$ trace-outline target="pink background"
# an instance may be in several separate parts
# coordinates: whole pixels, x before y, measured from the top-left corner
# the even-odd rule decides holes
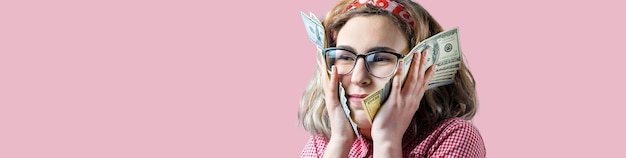
[[[89,158],[113,157],[297,157],[309,136],[297,123],[298,101],[315,67],[313,44],[308,39],[298,11],[313,12],[321,18],[337,1],[286,1],[167,1],[113,0],[90,2],[76,0],[44,1],[0,1],[0,158],[38,157]],[[463,50],[476,79],[480,102],[480,110],[474,121],[483,136],[489,157],[585,157],[622,156],[626,131],[623,127],[624,101],[624,36],[624,4],[614,1],[477,1],[422,0],[421,4],[446,28],[460,27]]]

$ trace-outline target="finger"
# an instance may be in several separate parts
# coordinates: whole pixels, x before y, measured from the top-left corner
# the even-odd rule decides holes
[[[398,64],[397,70],[396,71],[392,77],[394,78],[391,80],[392,84],[392,92],[391,90],[390,94],[393,94],[394,90],[398,89],[399,91],[396,92],[401,93],[403,92],[403,90],[402,88],[404,83],[402,81],[402,75],[405,68],[404,63],[404,61],[400,61]],[[399,81],[397,89],[393,83],[394,83],[397,78]]]
[[[339,76],[337,73],[337,68],[334,66],[331,67],[330,79],[325,86],[325,97],[326,103],[327,108],[333,109],[338,106],[339,106],[338,95]]]
[[[320,74],[324,89],[326,91],[328,90],[330,79],[327,65],[325,60],[320,59],[319,61],[318,59],[318,63],[320,63],[320,67],[319,65],[320,71],[321,74]]]
[[[331,68],[331,72],[329,84],[329,90],[331,90],[331,92],[336,93],[338,90],[338,77],[337,70],[336,66],[333,65]]]
[[[407,73],[407,77],[405,83],[406,84],[405,89],[410,90],[413,86],[414,88],[417,81],[417,77],[419,76],[413,75],[417,72],[419,72],[419,60],[421,57],[421,53],[419,54],[415,54],[414,53],[413,58],[411,61],[410,67],[406,67],[410,70]]]
[[[410,75],[412,73],[408,72],[406,78],[403,84],[401,79],[402,77],[402,73],[406,67],[404,65],[403,61],[399,63],[398,69],[394,75],[394,80],[393,78],[392,83],[394,83],[396,78],[397,79],[400,80],[398,86],[400,87],[398,93],[402,94],[406,94],[409,89],[411,83],[412,82],[408,79],[413,77]],[[393,96],[394,92],[395,89],[399,89],[398,88],[392,87],[392,92],[389,93]],[[413,63],[412,60],[411,63]],[[409,71],[411,70],[410,68]],[[390,98],[391,100],[391,97]]]
[[[423,74],[421,75],[425,74],[425,73],[427,69],[426,65],[427,63],[426,61],[429,53],[425,51],[422,54],[422,56],[420,62],[420,74]]]
[[[418,67],[419,71],[416,71],[414,75],[418,76],[419,77],[423,77],[424,72],[426,71],[425,66],[426,62],[425,61],[427,57],[428,52],[427,51],[423,51],[420,55],[421,56],[420,59]]]
[[[428,70],[426,73],[426,75],[423,87],[424,91],[425,91],[426,88],[434,76],[437,68],[437,67],[438,66],[433,64]]]
[[[401,63],[400,63],[398,67],[398,69],[394,75],[392,81],[392,87],[389,98],[388,100],[395,101],[400,100],[401,91],[403,93],[404,93],[404,89],[402,89],[402,85],[401,81],[402,71],[404,69],[403,65],[405,64]],[[386,106],[382,106],[383,109]]]
[[[425,59],[428,52],[424,51],[422,51],[418,56],[420,57],[416,59],[413,60],[417,60],[415,64],[415,71],[414,71],[410,74],[415,78],[411,81],[413,81],[413,84],[411,84],[411,91],[413,91],[417,88],[422,85],[423,74],[423,70],[421,69],[424,69],[423,66],[425,62],[423,62],[423,59]]]

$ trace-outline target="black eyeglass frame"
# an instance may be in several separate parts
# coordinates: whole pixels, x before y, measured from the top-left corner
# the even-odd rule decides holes
[[[383,50],[375,50],[371,51],[366,54],[358,54],[353,51],[349,49],[337,47],[330,47],[323,49],[322,54],[324,58],[324,59],[328,73],[332,72],[331,71],[331,65],[328,65],[328,58],[326,57],[329,51],[342,50],[351,53],[356,56],[354,64],[350,70],[345,74],[341,74],[339,75],[344,75],[351,74],[354,69],[356,66],[357,62],[360,57],[363,57],[363,61],[365,62],[365,67],[369,74],[375,77],[382,78],[388,77],[393,75],[396,70],[397,70],[398,64],[404,60],[405,55],[389,51]],[[371,73],[366,57],[376,53],[387,53],[395,56],[399,58],[397,59],[394,68],[391,72],[393,72],[385,76],[378,76]]]

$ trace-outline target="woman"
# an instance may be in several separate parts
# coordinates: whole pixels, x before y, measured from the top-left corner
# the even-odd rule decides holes
[[[421,41],[442,31],[442,27],[432,18],[428,12],[417,3],[407,0],[343,0],[330,11],[323,22],[326,36],[326,47],[323,51],[325,68],[319,68],[302,96],[299,118],[305,129],[313,135],[301,153],[301,157],[485,157],[485,148],[479,132],[470,122],[477,110],[477,103],[474,79],[462,61],[453,84],[425,90],[434,73],[435,66],[428,68],[424,67],[426,51],[415,55],[405,85],[401,87],[400,74],[404,68],[398,59],[408,53],[412,47]],[[371,123],[361,104],[363,98],[384,86],[392,78],[392,88],[389,99],[383,104]],[[355,134],[340,104],[338,94],[339,85],[344,88],[353,119],[358,128],[359,136]],[[394,66],[389,67],[379,66],[383,61]]]

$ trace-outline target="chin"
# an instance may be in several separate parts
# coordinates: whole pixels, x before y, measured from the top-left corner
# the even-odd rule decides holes
[[[357,125],[358,128],[362,128],[367,129],[371,128],[371,124],[368,118],[367,113],[363,110],[354,110],[351,112],[355,115],[353,115],[353,119]]]

